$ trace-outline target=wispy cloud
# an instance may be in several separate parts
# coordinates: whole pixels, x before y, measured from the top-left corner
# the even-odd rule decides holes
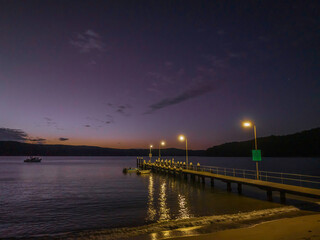
[[[162,94],[165,87],[166,89],[168,85],[171,85],[180,80],[183,76],[185,72],[183,68],[179,68],[179,69],[175,68],[173,63],[169,61],[168,61],[164,63],[165,68],[160,72],[148,72],[146,75],[149,85],[146,89],[147,91],[156,93],[157,94]]]
[[[108,108],[111,108],[116,113],[120,114],[124,116],[131,116],[131,114],[127,111],[133,107],[129,104],[119,105],[118,106],[115,104],[111,103],[107,103]],[[114,121],[113,116],[109,114],[105,115],[109,118],[109,123],[113,123]]]
[[[146,111],[145,114],[150,114],[156,111],[169,106],[181,103],[190,99],[198,97],[214,90],[215,89],[213,85],[209,84],[203,84],[205,85],[200,85],[197,87],[188,89],[176,96],[171,98],[165,98],[160,101],[149,106],[149,110]]]
[[[98,130],[100,128],[101,128],[105,121],[94,117],[86,117],[86,120],[90,122],[90,124],[83,125],[87,128],[92,128]]]
[[[104,44],[100,35],[92,30],[89,29],[83,33],[78,33],[74,39],[70,40],[70,44],[79,49],[80,52],[87,53],[94,51],[105,51],[105,44]]]
[[[68,141],[70,139],[68,138],[61,137],[60,136],[59,141]]]
[[[229,67],[229,60],[231,57],[226,55],[221,57],[211,54],[202,55],[204,61],[195,65],[195,67],[186,71],[185,68],[172,68],[168,74],[157,74],[153,73],[148,75],[157,80],[163,78],[169,79],[172,81],[157,81],[151,82],[153,85],[146,90],[155,91],[160,88],[157,84],[162,84],[166,83],[166,85],[162,87],[162,95],[166,93],[168,88],[180,89],[180,93],[174,95],[173,97],[169,96],[163,98],[157,102],[149,105],[147,111],[143,114],[150,114],[161,109],[187,101],[187,100],[196,98],[213,91],[219,86],[225,78]]]
[[[37,142],[39,144],[44,144],[46,141],[46,139],[42,138],[30,138],[26,140],[32,142]]]
[[[63,128],[60,128],[57,123],[58,122],[55,122],[52,118],[48,117],[44,117],[45,123],[46,121],[46,126],[49,127],[53,127],[57,130],[63,130]]]
[[[90,124],[85,124],[84,127],[88,128],[92,128],[98,130],[98,129],[103,127],[109,124],[110,124],[114,123],[114,119],[112,115],[108,114],[106,114],[106,117],[102,119],[100,118],[90,117],[86,117],[86,121],[90,122],[88,123]]]
[[[106,114],[107,120],[105,123],[107,124],[114,123],[114,119],[112,115],[108,114]]]
[[[153,72],[148,72],[147,76],[150,83],[146,90],[161,94],[162,96],[168,93],[168,89],[180,89],[180,93],[169,93],[174,96],[163,97],[158,101],[148,106],[148,108],[143,114],[150,114],[167,107],[181,103],[185,101],[199,97],[215,90],[224,82],[231,78],[230,77],[231,72],[235,72],[235,70],[231,71],[231,66],[234,62],[239,60],[244,57],[244,52],[235,52],[227,48],[221,55],[207,53],[200,55],[201,59],[198,64],[194,64],[194,67],[187,69],[172,63],[173,62],[165,62],[166,69],[162,69],[161,73]],[[222,30],[219,34],[225,34]]]
[[[0,129],[0,141],[9,141],[28,142],[36,142],[39,144],[45,143],[46,139],[42,138],[37,138],[39,137],[34,138],[30,137],[27,133],[20,129],[1,128]]]
[[[20,129],[14,129],[4,128],[0,128],[0,140],[3,141],[23,141],[23,142],[27,140],[29,135]]]
[[[122,105],[118,106],[116,112],[121,114],[125,116],[130,116],[131,114],[126,111],[131,108],[131,105],[127,104],[126,105]]]

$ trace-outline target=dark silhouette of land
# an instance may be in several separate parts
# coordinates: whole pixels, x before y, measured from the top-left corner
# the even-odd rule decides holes
[[[257,139],[258,143],[258,148],[261,149],[262,156],[269,157],[320,157],[320,128],[316,128],[314,129],[308,130],[293,134],[281,136],[274,136],[262,137]],[[248,141],[236,142],[227,143],[209,148],[206,152],[207,156],[217,156],[232,157],[230,156],[246,157],[251,156],[251,150],[254,149],[254,139]]]
[[[0,141],[0,156],[26,156],[30,155],[51,156],[148,156],[149,152],[149,149],[124,149],[106,148],[90,146],[55,145],[37,144],[33,144],[11,141]],[[258,148],[262,150],[262,156],[269,157],[320,157],[320,128],[313,129],[293,134],[282,136],[273,136],[258,138]],[[212,147],[206,150],[189,150],[188,153],[191,156],[208,156],[231,157],[251,157],[251,151],[254,147],[254,143],[253,139],[248,141],[236,142],[227,143]],[[161,149],[161,156],[185,156],[185,149],[167,148],[169,149]],[[158,156],[158,149],[153,149],[153,156]]]
[[[106,148],[91,146],[83,146],[61,145],[32,144],[12,141],[0,141],[0,155],[5,156],[26,156],[31,155],[38,156],[36,155],[45,156],[148,156],[150,149],[124,149]],[[181,149],[170,148],[166,149],[161,149],[161,156],[181,156],[185,155],[185,150]],[[192,156],[205,156],[205,150],[192,150],[187,153]],[[158,155],[158,149],[153,149],[154,156]]]

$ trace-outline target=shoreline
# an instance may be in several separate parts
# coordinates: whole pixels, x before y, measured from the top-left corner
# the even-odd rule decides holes
[[[47,235],[29,236],[33,239],[98,239],[110,240],[121,239],[139,240],[156,239],[199,239],[194,237],[199,236],[217,233],[217,232],[253,227],[269,221],[287,218],[293,218],[303,216],[313,215],[314,212],[303,210],[293,206],[283,206],[285,207],[274,208],[255,211],[232,214],[218,215],[192,218],[154,223],[137,227],[129,228],[104,229],[98,230],[87,230],[64,233],[60,233],[51,235]]]
[[[320,240],[320,214],[318,213],[308,215],[288,218],[283,218],[270,221],[265,221],[261,223],[242,228],[229,229],[206,234],[202,234],[191,236],[182,237],[166,238],[169,240],[208,240],[212,239],[227,240],[231,239],[244,240],[254,240],[258,239],[269,240],[303,240],[301,239],[310,240]]]

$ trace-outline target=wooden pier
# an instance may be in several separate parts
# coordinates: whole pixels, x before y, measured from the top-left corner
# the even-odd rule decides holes
[[[179,176],[187,180],[189,178],[194,181],[196,176],[200,182],[200,179],[204,185],[205,183],[205,178],[210,179],[211,185],[213,188],[215,180],[220,180],[226,183],[227,191],[231,191],[231,183],[237,184],[238,193],[242,194],[242,185],[254,186],[261,189],[266,191],[268,200],[272,202],[272,193],[276,191],[280,192],[280,199],[283,204],[286,199],[286,193],[290,194],[312,198],[320,199],[320,189],[298,186],[274,182],[233,176],[227,176],[225,170],[225,175],[221,174],[217,174],[211,171],[204,171],[203,167],[201,169],[199,164],[196,166],[192,166],[192,164],[187,168],[183,163],[179,162],[174,162],[174,160],[157,160],[154,162],[147,161],[142,158],[137,158],[137,167],[144,169],[149,169],[155,172],[163,172],[175,176]],[[236,175],[234,171],[233,175]]]

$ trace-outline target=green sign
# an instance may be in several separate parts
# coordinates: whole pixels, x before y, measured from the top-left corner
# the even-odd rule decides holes
[[[252,160],[255,161],[261,161],[261,150],[252,150]]]

